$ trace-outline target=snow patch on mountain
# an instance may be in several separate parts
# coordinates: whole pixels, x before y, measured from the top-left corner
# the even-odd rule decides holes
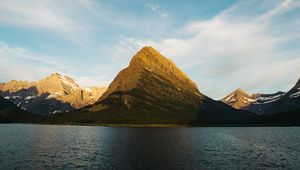
[[[300,96],[300,87],[296,89],[298,90],[298,91],[294,93],[289,96],[291,98],[296,98]]]
[[[26,95],[25,100],[29,100],[37,97],[35,96],[27,96]]]
[[[83,89],[89,92],[92,92],[92,89],[88,88],[85,88]]]
[[[67,78],[67,77],[60,75],[59,76],[59,77],[63,84],[70,87],[75,91],[75,90],[80,89],[77,84],[75,84],[74,82],[70,82],[72,81]]]
[[[236,100],[237,99],[232,97],[236,94],[234,93],[231,94],[223,99],[223,101],[229,102],[236,101]]]

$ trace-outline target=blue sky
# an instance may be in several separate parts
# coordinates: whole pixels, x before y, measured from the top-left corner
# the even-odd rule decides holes
[[[4,82],[12,79],[36,81],[54,72],[58,72],[73,78],[82,86],[107,86],[121,69],[127,66],[132,56],[143,46],[150,45],[172,60],[198,84],[199,90],[203,93],[215,99],[219,99],[239,87],[251,93],[261,92],[266,93],[272,93],[280,90],[285,91],[292,87],[300,76],[300,1],[294,0],[251,0],[247,1],[225,0],[203,0],[199,1],[187,0],[168,1],[156,0],[67,0],[63,1],[57,0],[1,0],[0,8],[0,81]]]

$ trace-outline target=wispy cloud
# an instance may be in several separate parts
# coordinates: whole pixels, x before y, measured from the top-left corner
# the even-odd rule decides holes
[[[296,8],[298,8],[300,7],[300,3],[299,1],[291,0],[281,0],[283,1],[279,1],[279,3],[274,5],[276,6],[269,10],[259,17],[259,20],[267,20],[284,13]]]
[[[85,19],[81,14],[84,14],[84,9],[83,3],[72,3],[72,1],[64,1],[59,3],[56,1],[47,0],[43,1],[31,0],[26,1],[14,0],[5,0],[0,2],[0,23],[15,26],[32,28],[38,30],[48,31],[52,31],[57,33],[61,36],[66,38],[70,40],[76,44],[83,45],[82,41],[87,41],[84,37],[90,30],[91,25]]]
[[[162,9],[162,7],[158,4],[153,3],[155,2],[148,2],[147,4],[146,2],[146,7],[152,11],[158,14],[163,18],[167,18],[169,15],[166,11]]]
[[[122,2],[119,2],[119,5],[113,5],[110,3],[104,1],[84,0],[68,0],[64,1],[56,0],[45,0],[41,1],[37,0],[30,0],[26,1],[18,0],[4,0],[0,2],[0,24],[24,28],[28,28],[31,30],[42,32],[46,34],[49,32],[58,37],[65,38],[75,44],[83,47],[91,45],[97,41],[94,36],[98,34],[101,39],[101,33],[110,31],[109,29],[114,28],[123,33],[127,31],[120,31],[123,30],[141,32],[148,32],[148,34],[162,33],[170,19],[169,15],[160,5],[153,3],[149,3],[145,6],[143,1],[136,3],[139,8],[146,8],[159,15],[157,16],[139,15],[133,10],[121,9]],[[156,24],[160,21],[156,21],[159,17],[164,18],[168,17],[169,20],[164,20],[164,24]]]
[[[251,92],[273,92],[277,90],[288,90],[286,89],[274,89],[274,84],[278,88],[287,88],[299,77],[300,63],[299,57],[300,49],[296,49],[282,48],[290,45],[289,43],[299,38],[299,29],[290,29],[291,24],[295,24],[298,17],[290,18],[283,24],[276,20],[280,17],[291,11],[299,8],[299,1],[271,1],[265,3],[261,13],[257,16],[250,15],[245,12],[239,12],[246,7],[257,4],[256,8],[259,8],[260,3],[252,1],[239,3],[216,16],[208,20],[194,21],[187,24],[180,30],[184,38],[167,38],[160,41],[140,39],[124,38],[117,44],[116,49],[137,49],[144,45],[152,45],[159,49],[165,55],[172,58],[178,65],[191,74],[193,79],[197,81],[201,91],[210,96],[216,98],[220,98],[239,86]],[[114,54],[121,59],[122,53]]]
[[[50,56],[43,54],[33,52],[23,47],[17,47],[7,44],[3,42],[0,42],[0,73],[1,71],[0,79],[7,81],[14,79],[15,80],[23,80],[36,81],[41,79],[55,72],[70,76],[82,87],[98,86],[107,86],[112,79],[112,75],[108,74],[113,71],[111,69],[100,64],[94,65],[90,63],[89,68],[76,67],[72,65],[70,61],[65,61],[63,58],[65,57],[58,57]],[[100,75],[97,73],[98,69],[92,70],[98,67],[102,67],[104,75]],[[88,73],[84,72],[84,70],[88,70]]]
[[[23,80],[24,79],[33,80],[37,80],[37,79],[54,72],[60,72],[64,73],[72,71],[72,66],[68,65],[61,61],[57,58],[48,56],[41,54],[34,53],[25,48],[18,47],[14,47],[5,43],[0,42],[0,66],[1,78],[6,80],[13,79]]]

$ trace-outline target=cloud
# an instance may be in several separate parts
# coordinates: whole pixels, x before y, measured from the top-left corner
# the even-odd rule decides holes
[[[270,93],[279,90],[286,90],[299,77],[300,63],[299,56],[300,48],[283,48],[293,45],[293,41],[299,40],[299,29],[289,27],[290,24],[300,23],[298,17],[289,17],[287,13],[299,8],[299,1],[267,1],[263,4],[257,1],[242,2],[235,5],[210,19],[190,22],[180,29],[181,37],[174,37],[161,40],[122,38],[113,49],[115,52],[114,56],[118,56],[118,58],[126,58],[127,53],[114,49],[138,49],[145,45],[152,45],[168,57],[172,58],[178,66],[188,73],[198,84],[201,91],[211,97],[218,99],[226,95],[235,88],[240,87],[251,92],[265,92]],[[243,9],[250,6],[254,6],[252,10],[259,10],[258,14],[252,15]],[[283,25],[279,17],[283,17],[288,18]],[[154,5],[153,10],[158,9]]]

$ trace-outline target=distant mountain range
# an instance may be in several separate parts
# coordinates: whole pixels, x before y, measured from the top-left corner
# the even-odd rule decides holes
[[[24,116],[20,119],[15,110],[11,114],[8,110],[4,113],[0,114],[0,122],[17,122],[40,123],[67,124],[169,124],[192,125],[242,125],[272,123],[276,122],[278,124],[282,123],[281,118],[290,115],[287,120],[294,120],[293,117],[298,119],[300,114],[299,112],[300,80],[288,93],[278,92],[274,94],[248,94],[239,88],[220,101],[216,101],[208,97],[200,92],[196,84],[169,59],[165,57],[152,47],[145,46],[133,56],[128,67],[120,71],[108,88],[80,88],[71,78],[55,73],[37,82],[15,81],[0,84],[0,93],[3,97],[0,101],[0,106],[7,107],[21,108],[22,115],[29,115],[28,118]],[[287,125],[290,121],[282,121]],[[294,121],[293,124],[300,123],[300,121]]]
[[[238,89],[222,99],[223,102],[237,109],[245,110],[260,115],[270,115],[283,112],[289,112],[294,111],[298,109],[300,109],[300,79],[299,79],[295,86],[287,92],[277,92],[273,94],[259,94],[261,93],[253,94],[249,94],[246,92],[240,89]]]
[[[0,84],[0,95],[9,100],[22,109],[32,113],[46,115],[70,111],[74,109],[78,109],[87,105],[94,104],[106,89],[105,87],[80,88],[75,82],[74,80],[66,76],[61,75],[57,73],[54,73],[49,76],[39,81],[35,82],[21,81],[13,80],[9,82]]]

